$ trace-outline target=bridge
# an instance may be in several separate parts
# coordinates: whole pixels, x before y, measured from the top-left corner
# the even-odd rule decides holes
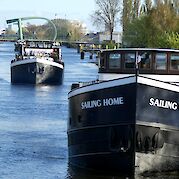
[[[37,19],[41,19],[45,20],[51,24],[54,30],[54,35],[53,40],[54,42],[57,36],[57,30],[55,24],[50,20],[46,18],[42,17],[22,17],[24,18],[20,18],[10,19],[5,22],[8,24],[13,23],[17,23],[18,25],[18,30],[19,28],[18,33],[18,35],[20,40],[23,40],[22,24],[22,21],[26,20]]]

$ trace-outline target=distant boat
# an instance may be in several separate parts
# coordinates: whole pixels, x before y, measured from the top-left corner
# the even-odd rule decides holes
[[[16,52],[15,59],[11,61],[11,82],[14,84],[62,84],[63,80],[63,78],[64,64],[62,60],[61,49],[60,44],[52,41],[47,41],[29,40],[26,40],[22,41],[18,41],[16,44]]]
[[[60,43],[56,42],[55,41],[57,34],[56,28],[52,21],[49,20],[45,18],[37,17],[25,17],[27,18],[23,18],[7,20],[7,23],[11,23],[18,22],[19,32],[19,39],[15,44],[15,59],[11,61],[11,83],[14,84],[62,84],[63,80],[64,67],[64,63],[62,59],[61,48]],[[22,29],[21,22],[22,20],[35,19],[40,19],[44,19],[51,23],[54,29],[54,36],[53,40],[44,40],[28,39],[30,40],[23,39]]]
[[[110,50],[102,50],[100,54],[99,73],[99,77],[96,81],[72,84],[72,88],[68,95],[69,101],[68,138],[69,165],[83,169],[83,171],[108,173],[113,174],[130,174],[147,172],[179,170],[179,50],[165,49],[127,48],[122,49]]]

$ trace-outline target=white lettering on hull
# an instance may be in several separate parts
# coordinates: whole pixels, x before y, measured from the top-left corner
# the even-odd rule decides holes
[[[178,105],[177,102],[174,102],[161,99],[150,98],[149,103],[150,106],[152,106],[168,109],[173,110],[177,110],[178,109]]]
[[[123,97],[119,97],[117,98],[113,98],[103,99],[103,106],[108,106],[119,105],[124,104]]]
[[[102,105],[101,100],[94,100],[90,101],[86,101],[81,103],[81,108],[83,109],[87,109],[91,108],[100,107]]]
[[[87,109],[96,108],[104,106],[104,107],[109,106],[123,105],[124,104],[124,100],[123,97],[115,97],[117,98],[112,98],[100,99],[88,101],[85,101],[81,102],[81,109]]]

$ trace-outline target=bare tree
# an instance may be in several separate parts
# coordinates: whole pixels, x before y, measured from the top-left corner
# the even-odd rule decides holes
[[[103,25],[110,33],[110,40],[112,40],[113,34],[114,29],[119,19],[119,17],[118,15],[121,10],[122,6],[121,0],[95,0],[96,6],[97,6],[97,10],[93,13],[91,17],[92,17],[93,24],[99,27],[99,26]]]

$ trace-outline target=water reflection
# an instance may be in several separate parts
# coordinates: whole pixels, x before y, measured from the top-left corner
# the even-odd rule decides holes
[[[84,173],[83,171],[77,170],[75,168],[75,170],[70,167],[68,169],[68,174],[66,178],[67,179],[178,179],[179,177],[179,172],[175,171],[171,172],[165,172],[153,173],[135,174],[134,176],[130,176],[124,175],[126,176],[118,175],[112,175],[100,174]]]
[[[73,167],[73,170],[70,166],[68,169],[68,175],[66,179],[134,179],[134,177],[132,176],[120,176],[114,175],[104,174],[85,172],[85,173],[81,170],[77,170],[76,168],[74,169]]]
[[[14,43],[0,43],[0,84],[1,82],[0,89],[1,93],[0,98],[0,145],[0,178],[27,179],[35,178],[40,179],[129,179],[133,178],[138,179],[169,179],[167,178],[174,179],[179,178],[179,176],[176,172],[163,174],[148,174],[141,176],[130,177],[128,176],[117,176],[113,175],[109,176],[105,174],[100,174],[85,173],[82,171],[74,171],[67,165],[68,161],[67,130],[68,106],[68,93],[73,82],[84,81],[91,81],[97,78],[97,67],[93,64],[86,62],[86,59],[80,62],[80,54],[77,54],[76,50],[63,47],[62,51],[65,64],[65,68],[64,83],[59,86],[44,86],[22,85],[11,85],[10,78],[10,62],[14,57]]]

